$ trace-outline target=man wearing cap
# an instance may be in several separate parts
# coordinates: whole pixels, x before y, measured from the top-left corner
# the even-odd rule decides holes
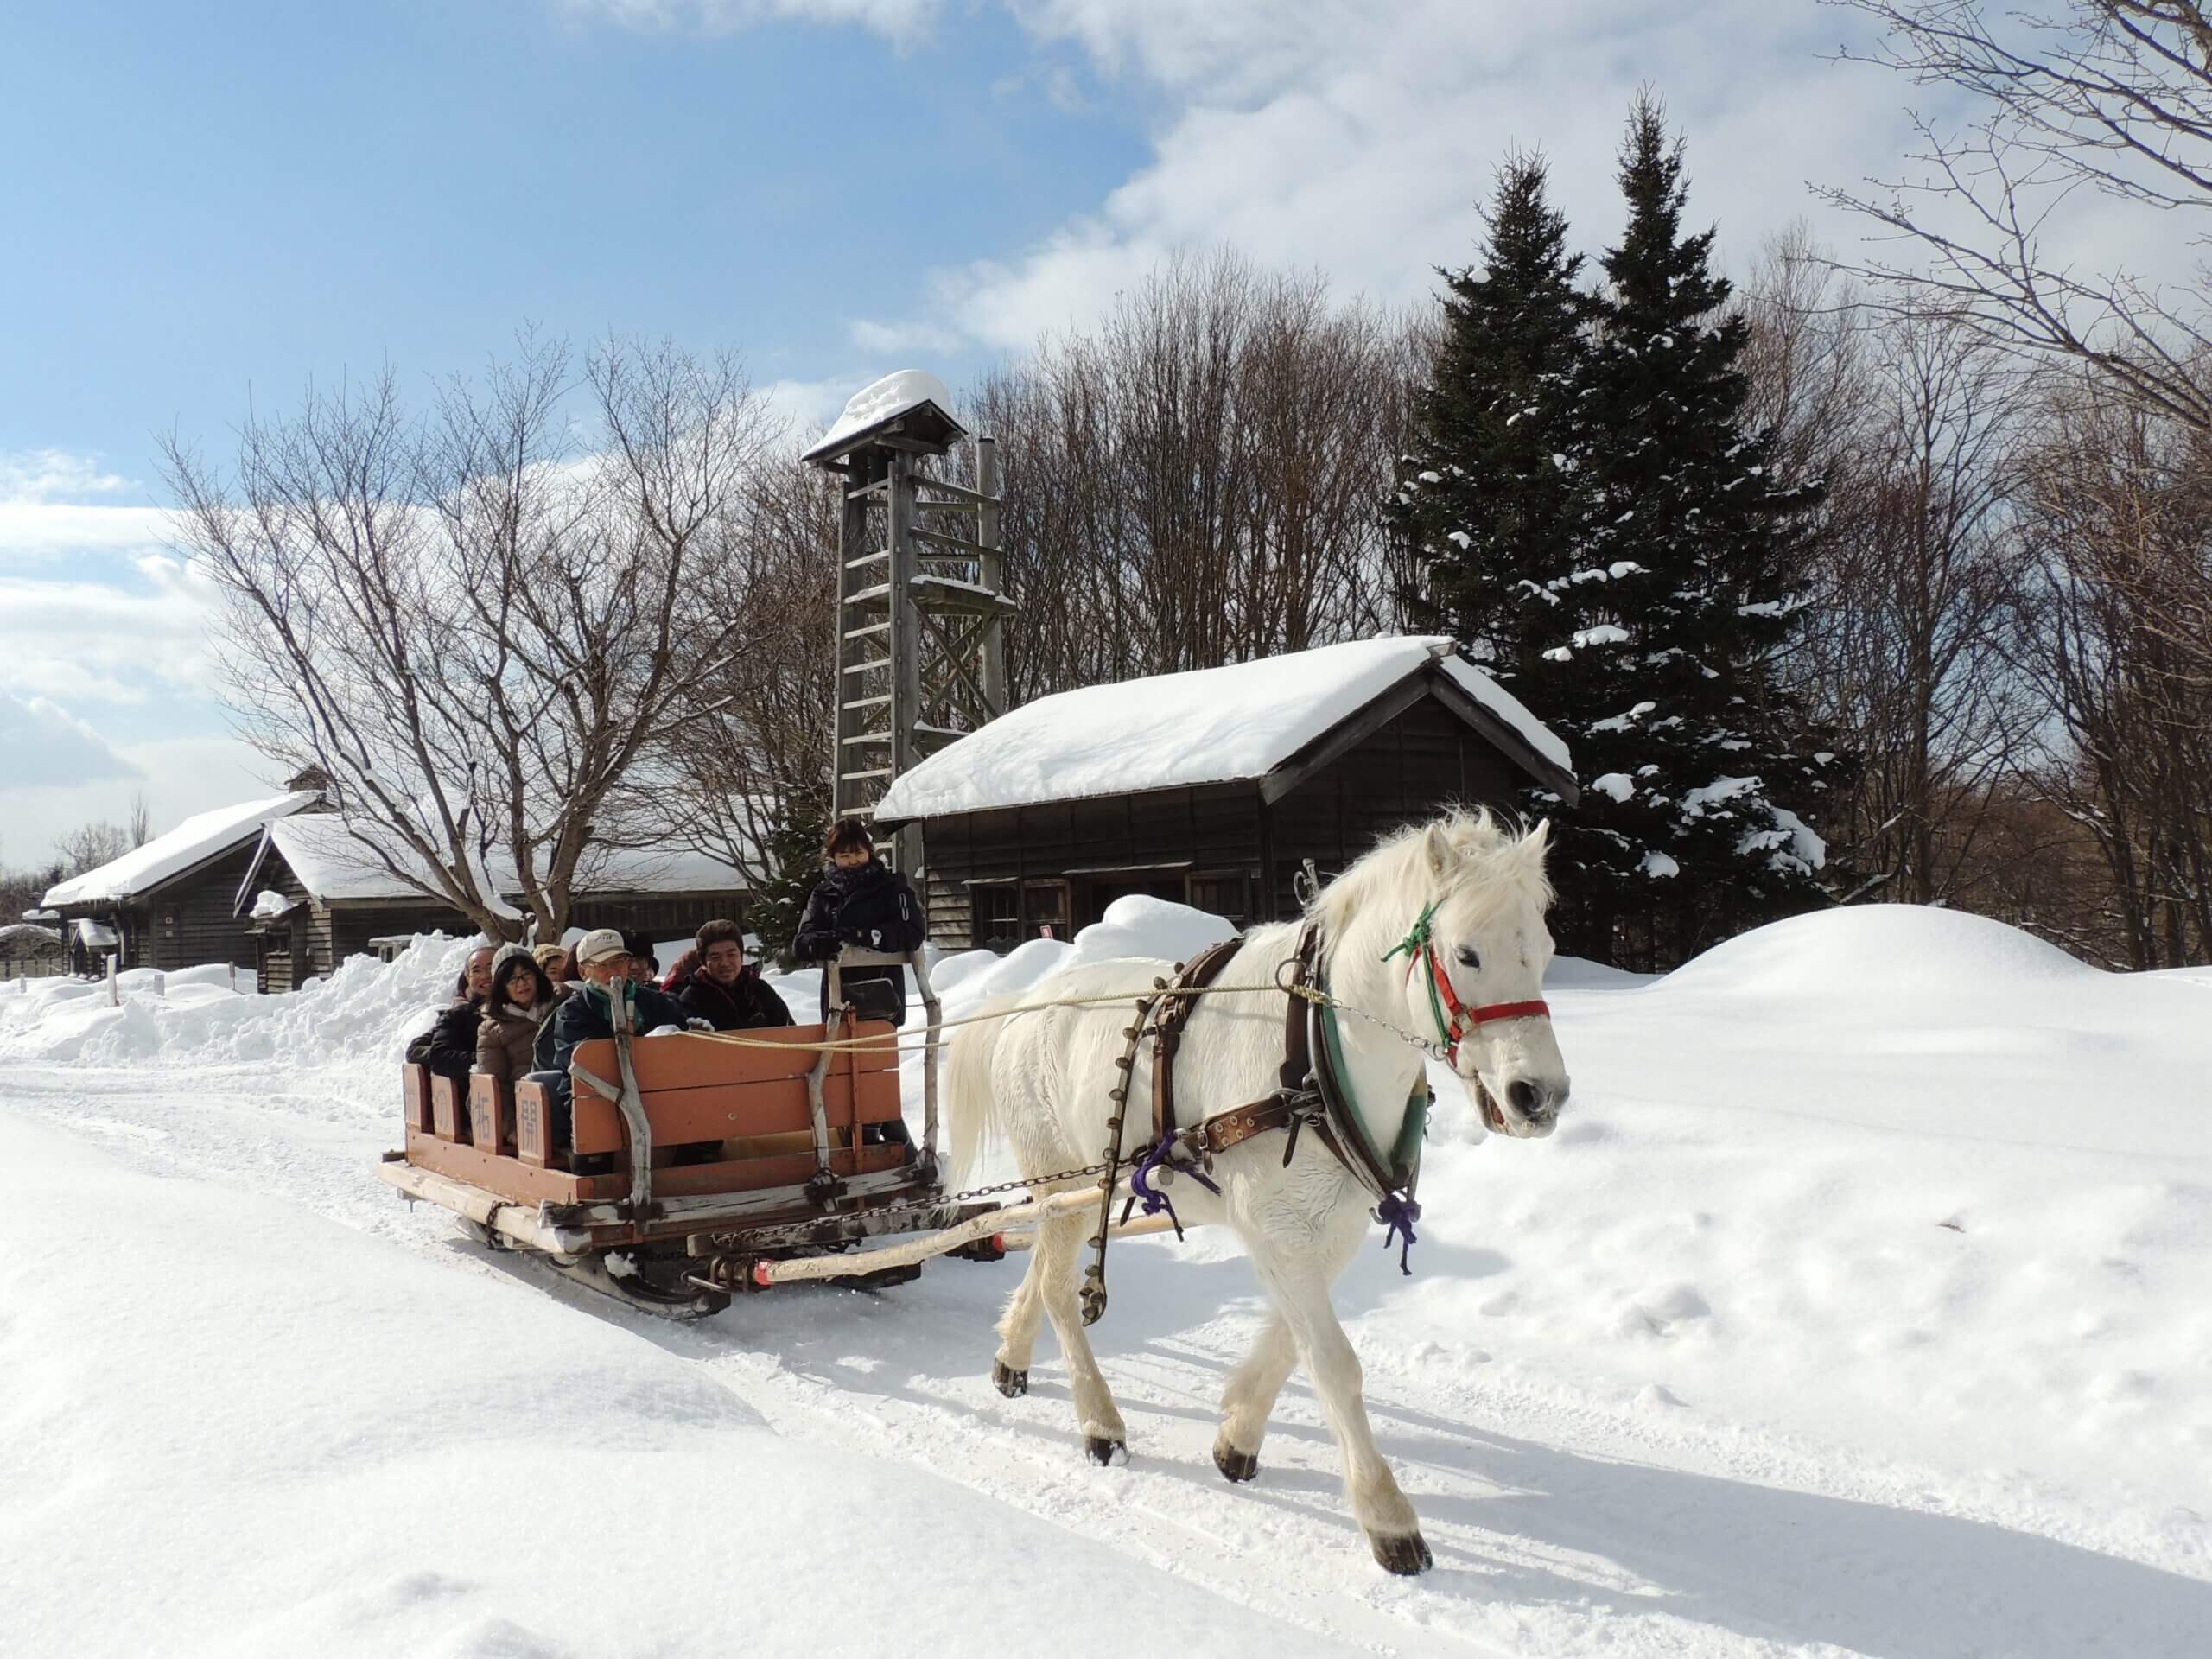
[[[621,934],[613,929],[597,929],[585,935],[574,948],[582,989],[563,1002],[556,1014],[550,1068],[566,1077],[575,1050],[581,1043],[613,1036],[610,984],[617,977],[631,978],[636,1030],[642,1034],[666,1026],[684,1029],[691,1018],[679,1004],[642,978],[647,969],[630,954]]]

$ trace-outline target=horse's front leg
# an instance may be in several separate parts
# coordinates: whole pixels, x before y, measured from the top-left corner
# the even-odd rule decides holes
[[[1079,1214],[1051,1217],[1039,1224],[1035,1248],[1039,1298],[1053,1327],[1069,1370],[1071,1391],[1089,1457],[1103,1465],[1110,1463],[1116,1451],[1127,1457],[1127,1430],[1110,1391],[1089,1344],[1081,1319],[1077,1288],[1077,1268],[1084,1235],[1084,1217]]]
[[[1420,1531],[1418,1518],[1376,1444],[1363,1402],[1362,1366],[1336,1315],[1329,1294],[1328,1249],[1323,1241],[1262,1236],[1249,1238],[1254,1267],[1294,1341],[1330,1423],[1343,1458],[1348,1500],[1377,1561],[1392,1573],[1414,1574],[1433,1566],[1433,1558]]]

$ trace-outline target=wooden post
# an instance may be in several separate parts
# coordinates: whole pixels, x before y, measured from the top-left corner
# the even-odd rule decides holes
[[[118,976],[118,954],[111,952],[106,957],[106,982],[110,993],[111,1005],[119,1007],[119,990]]]

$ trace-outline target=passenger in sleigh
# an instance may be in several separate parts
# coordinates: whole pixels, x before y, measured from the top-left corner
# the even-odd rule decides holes
[[[575,1050],[585,1042],[613,1037],[613,986],[617,979],[628,980],[636,1032],[647,1037],[666,1030],[712,1029],[705,1021],[695,1020],[678,1004],[643,978],[647,964],[632,955],[620,932],[601,928],[584,935],[573,952],[579,979],[542,1029],[536,1052],[542,1066],[531,1077],[547,1087],[550,1105],[550,1140],[556,1148],[569,1146],[573,1122],[570,1067]]]
[[[477,1039],[474,1070],[511,1083],[533,1070],[535,1048],[541,1031],[556,1009],[553,983],[531,950],[518,944],[504,946],[492,962],[489,994],[484,1006]]]
[[[906,953],[920,948],[925,938],[920,906],[908,880],[878,860],[868,828],[859,818],[839,819],[826,836],[824,851],[831,865],[812,893],[794,944],[793,955],[800,961],[829,962],[845,944],[887,953]],[[902,1021],[906,1005],[906,980],[900,966],[857,968],[842,973],[840,980],[847,999],[872,1016]],[[828,974],[824,972],[821,996],[822,1018],[828,1018]]]
[[[692,1017],[705,1020],[717,1031],[788,1027],[795,1023],[783,998],[763,981],[756,966],[745,961],[742,937],[734,923],[719,918],[702,925],[696,936],[696,950],[685,953],[663,986]]]
[[[474,1066],[483,1008],[490,991],[495,949],[487,944],[473,950],[455,984],[456,1001],[441,1013],[430,1030],[409,1043],[404,1058],[410,1064],[425,1064],[432,1072],[464,1084]]]

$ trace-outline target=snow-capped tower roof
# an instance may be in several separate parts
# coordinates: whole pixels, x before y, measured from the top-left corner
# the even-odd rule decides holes
[[[901,370],[884,377],[855,393],[829,431],[802,456],[807,462],[830,463],[885,436],[896,436],[925,445],[931,454],[942,454],[968,431],[951,412],[954,400],[941,379],[923,371]]]

